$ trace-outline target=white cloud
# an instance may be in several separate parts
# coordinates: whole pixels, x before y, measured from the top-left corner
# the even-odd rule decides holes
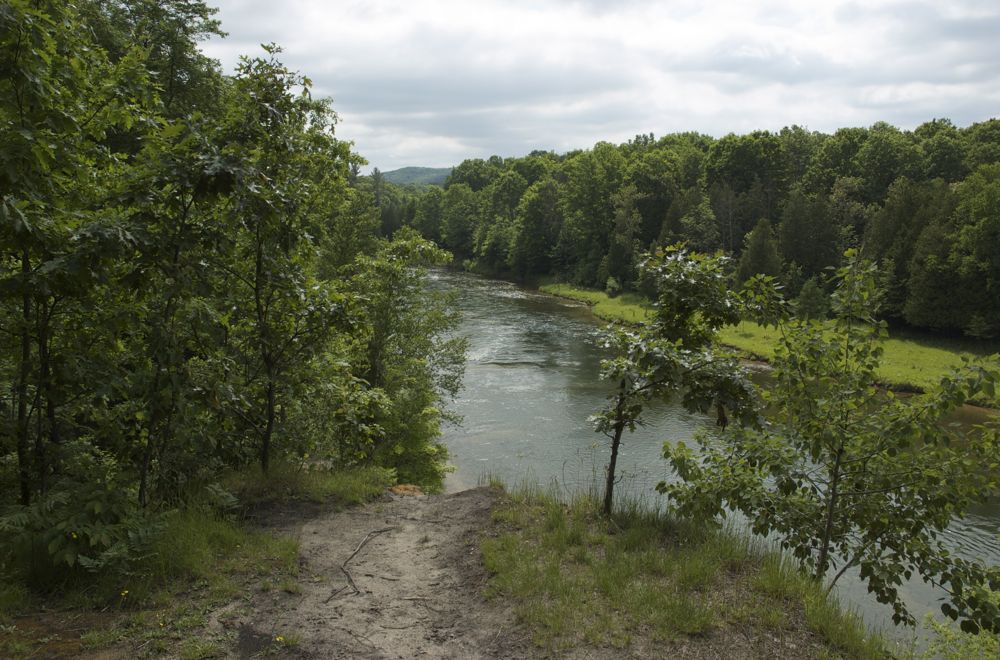
[[[285,48],[282,61],[314,79],[316,93],[331,96],[342,119],[338,134],[355,141],[357,150],[383,171],[406,165],[447,166],[469,157],[522,155],[536,148],[563,150],[589,146],[599,140],[621,141],[637,134],[694,130],[716,135],[797,124],[824,131],[883,120],[908,128],[933,117],[949,117],[961,125],[995,116],[1000,90],[1000,5],[989,0],[940,3],[917,1],[738,2],[554,0],[429,1],[217,0],[228,39],[205,43],[204,50],[231,70],[240,53],[257,53],[261,42],[277,42]]]

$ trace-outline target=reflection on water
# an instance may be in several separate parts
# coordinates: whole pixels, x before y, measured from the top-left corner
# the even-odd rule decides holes
[[[508,484],[533,483],[545,486],[555,484],[566,493],[592,489],[602,479],[610,443],[594,431],[587,418],[604,404],[611,388],[596,377],[603,354],[595,342],[602,325],[583,305],[539,293],[523,290],[512,284],[461,273],[439,271],[432,274],[437,286],[458,291],[458,305],[463,315],[460,332],[470,340],[464,386],[453,408],[465,418],[462,426],[445,429],[444,439],[456,468],[445,484],[450,492],[475,486],[485,474],[498,477]],[[715,429],[703,416],[689,414],[678,406],[658,405],[646,414],[646,426],[624,437],[618,466],[623,479],[619,491],[655,504],[662,503],[652,487],[669,476],[660,449],[664,441],[690,440],[697,428]],[[968,558],[1000,563],[997,536],[1000,532],[1000,505],[980,507],[950,527],[947,540],[957,553]],[[846,574],[841,580],[840,596],[859,608],[871,624],[889,627],[887,609],[872,601],[857,578]],[[927,611],[939,612],[940,591],[913,579],[899,590],[918,619]],[[967,407],[961,413],[964,422],[973,423],[983,420],[983,410]]]

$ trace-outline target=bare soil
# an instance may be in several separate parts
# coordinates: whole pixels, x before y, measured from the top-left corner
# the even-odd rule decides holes
[[[301,543],[299,576],[294,584],[256,586],[241,599],[215,612],[210,618],[208,635],[228,641],[230,657],[266,656],[324,658],[403,658],[422,657],[464,658],[523,657],[536,654],[524,631],[514,626],[510,605],[484,598],[487,575],[482,565],[478,545],[499,492],[486,487],[445,495],[428,496],[405,490],[359,508],[284,521],[275,531],[296,536]]]

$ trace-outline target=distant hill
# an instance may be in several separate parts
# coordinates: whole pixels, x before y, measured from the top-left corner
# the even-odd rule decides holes
[[[384,180],[397,185],[443,185],[446,179],[451,172],[452,168],[404,167],[393,171],[383,172]]]

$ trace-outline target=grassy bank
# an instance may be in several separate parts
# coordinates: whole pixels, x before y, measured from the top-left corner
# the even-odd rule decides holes
[[[499,532],[483,543],[484,562],[493,575],[489,587],[490,593],[513,599],[518,619],[531,630],[535,644],[551,655],[583,649],[620,650],[630,655],[720,657],[728,655],[766,657],[886,657],[883,639],[867,633],[856,615],[843,611],[823,590],[773,553],[736,534],[707,530],[672,520],[667,516],[627,506],[610,520],[600,517],[598,502],[581,498],[567,505],[544,493],[525,492],[510,496],[494,513]]]
[[[884,356],[878,373],[884,383],[898,389],[922,390],[932,386],[951,370],[961,365],[963,356],[971,357],[987,355],[988,349],[963,340],[890,338],[884,342]],[[652,314],[647,300],[633,294],[612,298],[603,292],[575,287],[563,284],[548,284],[540,287],[540,291],[586,303],[592,306],[595,315],[608,321],[640,322]],[[768,360],[772,357],[778,338],[776,329],[763,327],[751,322],[742,322],[736,326],[723,329],[719,336],[722,342],[752,357]]]
[[[328,508],[338,508],[372,499],[394,481],[392,471],[372,467],[348,471],[310,470],[278,463],[265,477],[256,468],[228,475],[221,485],[232,497],[220,505],[218,487],[194,494],[183,507],[158,515],[160,529],[141,557],[118,570],[99,573],[54,568],[59,576],[44,586],[33,584],[27,568],[14,556],[0,558],[0,657],[68,657],[108,648],[125,656],[168,654],[186,658],[214,657],[225,653],[216,640],[199,637],[210,611],[250,590],[295,590],[299,559],[298,541],[266,529],[272,523],[287,523],[296,508],[310,502]],[[294,636],[274,640],[274,652],[294,643]]]

